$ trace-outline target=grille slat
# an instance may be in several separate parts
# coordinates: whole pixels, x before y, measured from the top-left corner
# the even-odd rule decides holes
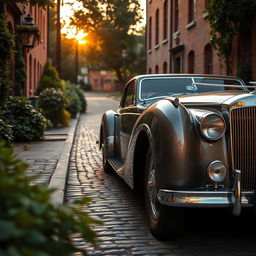
[[[239,108],[231,110],[231,136],[233,160],[233,168],[236,169],[241,170],[241,185],[242,191],[255,191],[256,189],[256,135],[256,107],[247,107],[243,108]]]

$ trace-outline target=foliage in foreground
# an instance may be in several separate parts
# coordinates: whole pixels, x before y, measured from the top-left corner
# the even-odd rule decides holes
[[[42,114],[38,110],[34,109],[30,102],[26,98],[18,97],[10,97],[7,102],[2,114],[2,119],[8,124],[12,126],[13,132],[14,137],[15,141],[28,141],[39,140],[43,138],[44,132],[46,128],[46,120]]]
[[[67,100],[63,92],[59,89],[51,88],[47,88],[40,93],[39,104],[43,111],[44,116],[48,119],[50,120],[54,127],[55,126],[60,125],[64,126],[68,126],[70,122],[70,115],[65,109],[65,108],[67,104]]]
[[[64,256],[68,256],[76,252],[80,252],[86,256],[86,251],[75,247],[72,243],[71,239],[72,234],[81,233],[82,237],[88,242],[93,243],[97,242],[96,234],[90,227],[91,224],[99,224],[101,223],[80,210],[82,205],[88,204],[89,199],[85,198],[76,202],[74,207],[62,206],[55,206],[50,203],[50,197],[53,191],[48,190],[44,185],[29,185],[34,178],[25,176],[25,171],[28,166],[16,158],[11,148],[4,148],[0,143],[0,231],[0,255],[11,256],[54,256],[59,255]]]

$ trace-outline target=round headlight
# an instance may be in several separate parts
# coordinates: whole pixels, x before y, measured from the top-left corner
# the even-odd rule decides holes
[[[200,118],[200,130],[202,134],[206,139],[215,141],[222,137],[224,134],[226,129],[226,125],[224,120],[220,115],[213,113],[209,113]]]
[[[217,182],[221,182],[225,179],[226,173],[227,171],[225,166],[222,162],[217,160],[218,161],[214,161],[208,166],[207,171],[209,177],[212,181]]]

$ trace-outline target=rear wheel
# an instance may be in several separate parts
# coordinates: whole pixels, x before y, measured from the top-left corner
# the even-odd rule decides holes
[[[112,172],[112,168],[108,161],[107,160],[107,150],[105,145],[103,142],[102,147],[102,159],[103,169],[105,173],[110,173]]]
[[[155,163],[151,148],[150,148],[147,154],[146,162],[145,181],[145,195],[146,209],[148,217],[148,222],[150,230],[153,235],[160,240],[175,239],[180,233],[182,228],[183,220],[183,216],[182,212],[180,208],[171,207],[160,204],[157,198],[158,189],[157,180],[157,171],[155,168]]]

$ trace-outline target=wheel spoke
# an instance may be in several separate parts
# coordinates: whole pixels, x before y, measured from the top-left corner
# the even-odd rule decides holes
[[[157,193],[156,176],[155,171],[152,165],[152,161],[150,165],[150,170],[148,175],[147,186],[147,190],[149,202],[151,210],[152,213],[155,218],[157,218],[159,214],[159,206],[160,206],[159,202],[157,198]]]

